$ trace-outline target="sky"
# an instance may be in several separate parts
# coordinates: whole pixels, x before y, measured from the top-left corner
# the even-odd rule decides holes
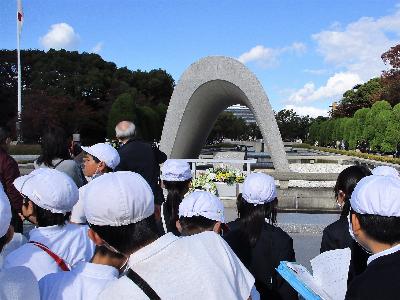
[[[345,91],[380,74],[386,67],[380,58],[381,54],[400,42],[400,1],[378,0],[335,0],[266,0],[262,1],[208,0],[60,0],[22,0],[24,19],[21,40],[21,49],[40,49],[46,51],[50,48],[98,53],[104,60],[116,63],[118,67],[127,67],[132,70],[166,69],[177,83],[181,75],[192,63],[205,56],[220,55],[236,58],[243,63],[257,76],[264,88],[274,110],[293,109],[299,114],[313,116],[326,115],[332,102],[339,100]],[[16,49],[16,0],[0,0],[0,49]]]

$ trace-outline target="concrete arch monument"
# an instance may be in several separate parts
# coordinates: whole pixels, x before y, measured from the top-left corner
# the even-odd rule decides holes
[[[240,62],[232,58],[217,56],[212,56],[201,59],[190,66],[182,75],[173,92],[168,109],[163,129],[160,148],[171,158],[197,158],[219,114],[230,105],[239,104],[247,106],[254,114],[259,127],[270,152],[275,169],[282,171],[289,171],[289,166],[280,133],[268,98],[256,76]]]

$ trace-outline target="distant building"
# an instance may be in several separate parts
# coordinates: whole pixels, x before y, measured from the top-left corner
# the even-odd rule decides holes
[[[236,117],[242,118],[246,123],[246,124],[255,123],[256,123],[256,121],[255,117],[251,111],[250,109],[245,106],[238,104],[236,104],[229,107],[224,111],[233,113]]]

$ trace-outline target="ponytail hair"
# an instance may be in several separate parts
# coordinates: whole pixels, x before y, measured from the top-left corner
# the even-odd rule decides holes
[[[164,186],[168,191],[167,198],[165,204],[166,210],[168,211],[168,215],[169,219],[166,219],[165,222],[168,228],[176,228],[176,222],[179,218],[178,214],[179,210],[179,206],[182,201],[184,195],[188,190],[191,179],[184,181],[163,181]]]

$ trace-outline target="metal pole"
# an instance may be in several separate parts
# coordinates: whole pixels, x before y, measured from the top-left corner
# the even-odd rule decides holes
[[[18,78],[17,76],[18,84],[18,109],[16,126],[17,136],[17,140],[18,144],[23,142],[22,137],[22,125],[21,127],[22,120],[21,115],[22,117],[22,111],[21,90],[21,71],[20,50],[20,33],[18,19],[17,22],[17,72]]]

